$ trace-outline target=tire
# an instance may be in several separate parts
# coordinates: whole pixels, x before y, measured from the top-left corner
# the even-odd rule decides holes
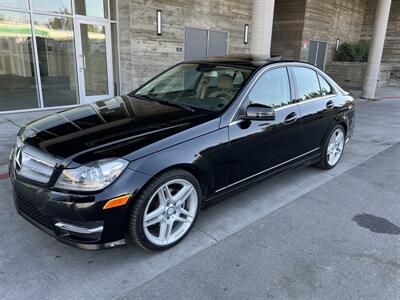
[[[181,169],[172,169],[154,177],[144,189],[135,199],[130,212],[128,228],[128,234],[135,244],[146,250],[160,251],[168,249],[179,243],[191,230],[196,222],[201,205],[201,189],[198,180],[190,173]]]
[[[338,163],[343,153],[345,142],[345,137],[346,135],[344,127],[339,124],[332,128],[327,136],[324,141],[321,154],[320,162],[315,165],[322,169],[328,170],[334,168]],[[334,159],[329,155],[333,155],[333,153],[327,154],[331,150],[330,145],[332,148],[332,140],[334,135],[341,140],[334,144],[337,146],[333,152],[337,154]],[[339,138],[340,134],[342,136]]]

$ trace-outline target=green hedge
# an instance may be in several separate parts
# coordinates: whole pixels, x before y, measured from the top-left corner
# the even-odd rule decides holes
[[[367,62],[368,59],[369,47],[368,43],[364,42],[358,42],[356,43],[344,43],[340,45],[336,58],[337,61],[352,62]]]

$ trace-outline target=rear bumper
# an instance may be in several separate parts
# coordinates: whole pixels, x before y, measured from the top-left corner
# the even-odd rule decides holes
[[[93,250],[113,247],[125,244],[125,236],[127,229],[130,206],[134,200],[136,194],[150,176],[127,169],[116,182],[106,189],[96,194],[72,194],[55,191],[50,188],[40,187],[16,178],[11,168],[10,175],[14,190],[14,202],[18,213],[35,226],[64,243],[82,249]],[[126,205],[104,210],[103,208],[109,199],[126,194],[132,195]]]

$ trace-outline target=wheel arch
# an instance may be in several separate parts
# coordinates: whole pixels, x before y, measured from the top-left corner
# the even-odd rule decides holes
[[[340,125],[344,128],[345,134],[345,136],[347,136],[348,128],[348,123],[347,119],[342,116],[338,116],[327,130],[324,135],[322,140],[321,141],[321,147],[323,146],[331,131],[336,125]]]
[[[130,168],[146,174],[150,176],[149,180],[142,186],[139,192],[145,188],[151,181],[154,177],[159,175],[172,169],[182,169],[192,174],[199,182],[202,193],[202,201],[206,198],[209,192],[214,188],[215,182],[215,177],[211,167],[205,158],[199,154],[190,154],[186,151],[176,150],[172,150],[143,158],[130,164]]]
[[[202,198],[202,202],[204,201],[208,194],[209,188],[209,183],[210,185],[208,178],[207,173],[199,167],[197,165],[188,163],[178,163],[180,164],[176,164],[172,165],[160,170],[150,178],[149,182],[150,181],[155,177],[161,174],[169,171],[175,169],[181,169],[191,174],[197,179],[199,183],[201,188]]]

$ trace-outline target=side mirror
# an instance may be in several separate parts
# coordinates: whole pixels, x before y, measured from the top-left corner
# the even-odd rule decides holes
[[[249,120],[275,120],[275,112],[273,107],[266,106],[261,104],[251,104],[247,107],[246,111],[246,115],[242,119]]]

